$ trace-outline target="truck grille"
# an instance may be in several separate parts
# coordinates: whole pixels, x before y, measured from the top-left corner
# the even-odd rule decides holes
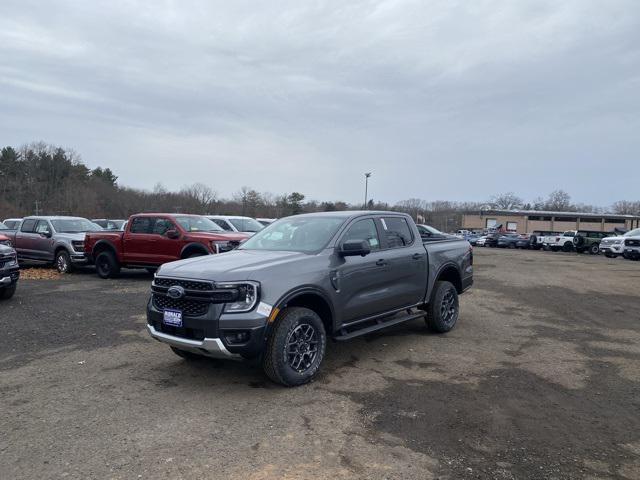
[[[167,296],[155,293],[153,295],[153,304],[158,310],[173,309],[182,311],[184,315],[195,317],[204,315],[208,312],[209,303],[207,302],[182,299],[173,299]]]
[[[213,290],[213,286],[212,282],[187,280],[166,278],[156,277],[154,280],[154,285],[164,287],[169,287],[178,285],[181,286],[187,290],[195,290],[202,291]]]
[[[628,239],[630,240],[625,240],[625,246],[630,246],[634,247],[636,246],[640,246],[640,240],[632,239]]]

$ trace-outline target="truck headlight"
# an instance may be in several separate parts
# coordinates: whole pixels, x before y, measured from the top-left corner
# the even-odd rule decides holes
[[[10,240],[2,240],[4,241],[0,241],[0,245],[6,245],[4,246],[12,247],[12,244]]]
[[[74,240],[71,242],[74,250],[74,251],[79,252],[84,252],[84,241],[78,240]]]
[[[8,260],[5,264],[5,267],[12,267],[18,264],[17,257],[17,255],[13,254],[15,255],[10,256]]]
[[[225,303],[224,308],[224,313],[242,313],[251,311],[255,306],[258,300],[259,294],[259,283],[251,281],[244,281],[242,282],[232,282],[216,283],[216,288],[225,289],[233,289],[238,291],[237,299],[233,302]]]
[[[212,241],[211,244],[212,251],[217,254],[226,252],[232,249],[231,244],[227,241]]]

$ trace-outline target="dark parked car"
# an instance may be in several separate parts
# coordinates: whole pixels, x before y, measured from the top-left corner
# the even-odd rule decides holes
[[[451,235],[442,232],[428,225],[422,224],[417,224],[416,226],[420,235],[423,241],[434,241],[450,239],[455,237]]]
[[[502,234],[498,237],[497,242],[497,247],[502,248],[516,248],[516,245],[519,239],[519,234]]]
[[[524,249],[528,249],[531,248],[530,234],[519,234],[516,243],[516,248]]]
[[[406,213],[365,211],[361,212],[331,212],[300,215],[281,219],[257,233],[238,248],[228,253],[178,261],[162,265],[157,272],[152,285],[152,295],[147,308],[148,331],[152,337],[169,345],[176,354],[186,359],[196,358],[201,355],[216,357],[254,358],[261,362],[266,373],[273,381],[289,386],[305,384],[317,374],[324,357],[328,338],[346,340],[410,320],[425,319],[428,326],[436,332],[446,332],[454,327],[459,313],[458,295],[470,287],[473,281],[473,252],[468,242],[456,237],[435,242],[423,242],[414,221]]]
[[[7,229],[16,230],[22,220],[21,218],[11,218],[3,220],[3,222]]]
[[[578,253],[588,252],[593,255],[599,254],[600,244],[603,239],[609,237],[610,233],[600,231],[578,230],[573,239],[573,244],[576,251]]]
[[[12,297],[15,293],[20,275],[16,251],[12,248],[0,244],[0,299],[7,299]]]

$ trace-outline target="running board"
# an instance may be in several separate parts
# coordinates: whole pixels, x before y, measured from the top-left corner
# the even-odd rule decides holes
[[[334,336],[333,338],[338,341],[344,341],[389,327],[395,325],[417,319],[426,317],[426,312],[421,311],[418,313],[406,313],[400,316],[395,315],[391,317],[381,318],[369,321],[356,326],[339,329],[340,335]]]

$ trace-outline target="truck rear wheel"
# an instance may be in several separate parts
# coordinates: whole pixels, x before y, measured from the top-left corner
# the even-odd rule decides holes
[[[14,284],[7,287],[0,288],[0,299],[1,299],[5,300],[11,298],[15,293],[17,286],[16,282]]]
[[[271,380],[288,387],[302,385],[312,380],[318,372],[324,357],[326,348],[326,332],[321,318],[312,310],[301,307],[286,308],[278,317],[267,343],[263,361],[263,367],[266,374]]]
[[[425,320],[429,329],[438,333],[444,333],[450,331],[456,324],[459,314],[459,302],[457,290],[453,284],[447,281],[437,281],[429,304],[427,310],[427,317]]]
[[[104,251],[97,256],[95,262],[97,274],[102,278],[106,279],[111,278],[117,276],[120,272],[120,265],[115,256],[112,252],[108,251]]]

